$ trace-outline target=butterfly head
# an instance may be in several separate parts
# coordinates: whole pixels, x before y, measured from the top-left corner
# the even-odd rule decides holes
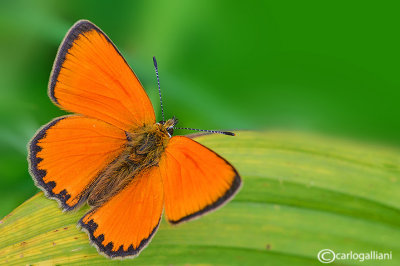
[[[178,119],[174,116],[174,117],[166,121],[161,121],[157,124],[163,125],[162,126],[168,133],[170,137],[172,137],[174,130],[174,126],[178,123]]]

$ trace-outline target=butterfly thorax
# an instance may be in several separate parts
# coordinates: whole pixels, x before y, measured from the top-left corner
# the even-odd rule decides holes
[[[157,166],[164,151],[171,137],[170,133],[172,128],[176,123],[176,119],[171,119],[167,121],[141,127],[126,133],[127,138],[127,142],[121,154],[104,169],[98,175],[96,182],[92,184],[88,191],[87,199],[90,206],[99,206],[103,204],[127,186],[139,172],[148,170],[152,167]]]

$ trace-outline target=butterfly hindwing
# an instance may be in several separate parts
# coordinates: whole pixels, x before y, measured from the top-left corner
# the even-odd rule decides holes
[[[164,185],[165,211],[167,217],[170,222],[174,224],[192,219],[220,207],[235,195],[241,185],[241,180],[239,175],[232,165],[214,152],[193,140],[182,136],[176,136],[171,138],[160,163],[161,172]]]
[[[138,255],[141,251],[149,242],[157,230],[161,218],[163,207],[163,189],[159,167],[154,167],[141,171],[138,175],[133,178],[132,182],[121,191],[102,206],[95,208],[90,211],[79,221],[79,225],[87,232],[92,242],[100,252],[111,258],[118,257],[126,257]]]
[[[155,114],[150,100],[136,76],[110,39],[94,24],[85,20],[80,20],[69,30],[60,47],[54,64],[49,84],[49,96],[54,103],[66,110],[102,120],[127,131],[138,126],[155,123]]]
[[[30,171],[37,186],[43,190],[47,196],[57,199],[64,210],[71,210],[75,208],[85,201],[85,191],[96,178],[98,173],[108,165],[122,150],[123,146],[126,142],[126,137],[125,132],[115,127],[96,119],[88,118],[80,116],[63,116],[55,119],[51,122],[40,129],[33,138],[29,146],[29,155]]]

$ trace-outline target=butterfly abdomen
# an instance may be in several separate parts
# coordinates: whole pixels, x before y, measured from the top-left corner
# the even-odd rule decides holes
[[[135,177],[139,172],[148,170],[149,168],[157,166],[163,152],[169,139],[169,137],[161,125],[155,124],[153,125],[144,127],[131,132],[127,132],[127,143],[119,156],[103,170],[99,174],[96,182],[91,185],[88,194],[88,202],[90,206],[99,206],[103,204],[126,187]]]

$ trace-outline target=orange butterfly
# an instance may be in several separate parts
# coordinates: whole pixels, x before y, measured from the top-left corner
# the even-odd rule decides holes
[[[191,139],[183,136],[171,136],[178,121],[174,118],[156,123],[154,110],[148,97],[139,81],[111,40],[97,27],[89,21],[80,20],[70,29],[59,48],[50,78],[48,94],[52,101],[61,108],[77,114],[69,115],[57,118],[41,128],[32,139],[29,146],[29,155],[30,171],[36,184],[50,198],[56,199],[64,211],[76,210],[86,202],[93,208],[78,221],[81,228],[87,232],[93,245],[103,254],[112,258],[121,258],[138,255],[144,247],[148,244],[158,228],[164,207],[168,222],[175,224],[192,219],[215,209],[230,200],[241,186],[241,180],[235,168],[224,159],[212,151]],[[157,65],[154,58],[156,71],[158,79]],[[227,132],[216,133],[233,134]]]

